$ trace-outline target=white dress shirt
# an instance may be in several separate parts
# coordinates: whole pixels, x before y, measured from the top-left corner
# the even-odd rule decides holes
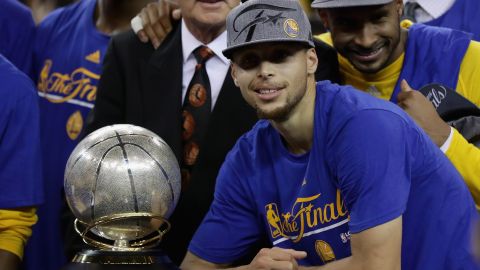
[[[230,61],[222,55],[222,50],[226,49],[227,39],[227,33],[225,31],[208,44],[204,44],[195,38],[188,29],[182,18],[181,32],[183,55],[183,71],[182,94],[182,105],[186,94],[188,86],[194,74],[197,62],[192,52],[199,46],[204,45],[208,46],[213,51],[215,55],[206,62],[206,68],[210,83],[212,100],[212,111],[213,109],[219,94],[230,66]]]
[[[421,7],[415,10],[415,18],[417,22],[421,23],[429,21],[438,18],[448,11],[452,6],[456,0],[403,0],[404,4],[408,2],[417,2]]]

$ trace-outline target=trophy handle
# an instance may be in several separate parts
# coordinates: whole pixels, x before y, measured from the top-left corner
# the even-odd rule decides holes
[[[121,251],[139,251],[157,246],[161,241],[164,235],[170,230],[171,226],[168,220],[159,215],[155,215],[150,213],[139,212],[141,213],[131,213],[115,214],[97,219],[93,224],[87,224],[75,218],[74,226],[75,230],[82,238],[85,243],[100,249],[107,249]],[[118,240],[112,245],[95,240],[88,235],[91,229],[101,225],[105,225],[112,222],[129,219],[133,219],[136,218],[149,218],[162,221],[162,225],[156,231],[157,234],[147,239],[130,241],[126,240]],[[79,228],[79,223],[86,228],[82,232]],[[161,228],[165,225],[165,228]]]

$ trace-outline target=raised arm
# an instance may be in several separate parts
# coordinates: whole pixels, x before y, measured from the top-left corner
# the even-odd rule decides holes
[[[429,100],[418,91],[414,91],[404,79],[401,85],[402,91],[398,96],[398,105],[403,108],[428,135],[434,143],[444,151],[446,155],[462,176],[470,191],[476,204],[477,209],[480,209],[480,172],[479,168],[480,160],[480,149],[470,143],[455,129],[450,127],[447,123],[442,120]],[[446,143],[448,138],[449,143]]]

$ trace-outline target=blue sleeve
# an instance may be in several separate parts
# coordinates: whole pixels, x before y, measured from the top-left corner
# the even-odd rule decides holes
[[[14,3],[8,1],[0,5],[0,28],[0,53],[2,54],[18,68],[26,74],[31,73],[32,55],[35,31],[35,24],[30,10],[19,3]]]
[[[249,249],[259,238],[262,232],[262,228],[252,197],[252,192],[246,183],[248,177],[247,172],[253,172],[245,164],[248,159],[239,157],[234,149],[228,156],[219,173],[214,196],[214,200],[209,211],[194,236],[189,246],[189,251],[201,258],[209,262],[221,264],[228,263],[232,263],[246,255],[249,251]]]
[[[37,205],[41,203],[43,199],[43,186],[41,168],[39,130],[39,113],[37,97],[33,88],[33,84],[24,75],[14,77],[14,82],[3,81],[0,87],[7,88],[0,92],[3,93],[0,108],[0,185],[1,189],[0,196],[0,208],[13,208]]]
[[[411,170],[409,165],[412,158],[409,148],[408,133],[411,132],[405,120],[396,114],[388,111],[380,110],[364,110],[359,112],[345,123],[334,137],[327,154],[330,158],[329,165],[337,179],[341,191],[350,214],[349,228],[352,233],[357,233],[390,221],[402,215],[406,208],[411,182]]]

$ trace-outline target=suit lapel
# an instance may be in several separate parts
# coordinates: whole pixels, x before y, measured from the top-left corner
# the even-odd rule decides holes
[[[181,145],[181,105],[183,62],[180,26],[177,26],[165,40],[161,47],[156,50],[148,62],[143,67],[142,84],[140,88],[144,91],[142,95],[144,107],[144,119],[145,127],[153,131],[165,140],[179,158],[182,150]]]
[[[210,127],[216,129],[220,126],[225,126],[220,123],[224,123],[228,121],[229,115],[224,115],[229,111],[237,109],[244,106],[243,98],[240,93],[240,89],[236,87],[230,74],[232,69],[229,69],[226,76],[217,100],[216,104],[212,113],[212,121]]]

